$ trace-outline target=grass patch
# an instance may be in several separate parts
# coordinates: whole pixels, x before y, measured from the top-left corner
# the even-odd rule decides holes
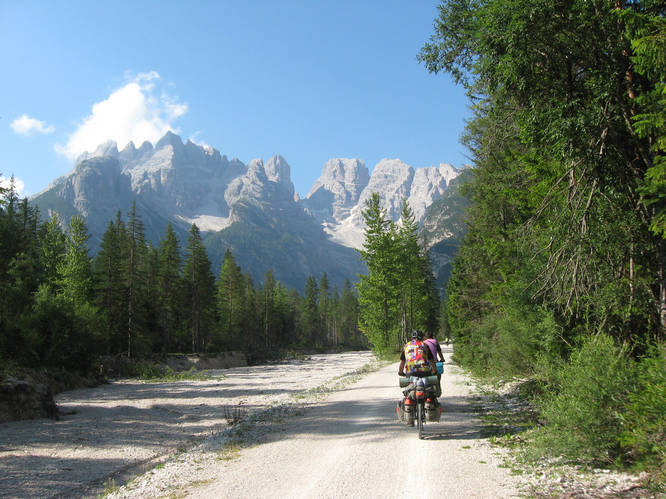
[[[101,499],[109,495],[117,492],[120,490],[120,486],[117,485],[114,478],[110,477],[104,483],[104,487],[101,493],[97,495],[97,499]]]
[[[131,359],[120,356],[110,358],[106,358],[100,361],[100,370],[104,372],[105,376],[115,379],[120,378],[135,378],[147,382],[204,381],[212,378],[205,370],[198,370],[193,367],[186,371],[176,371],[168,365],[161,361],[144,359],[145,360]]]
[[[236,440],[232,440],[223,447],[218,452],[217,459],[223,461],[232,461],[238,459],[240,456],[241,451],[244,446],[240,441]]]
[[[136,377],[143,381],[156,383],[161,382],[194,381],[204,381],[212,378],[206,371],[199,371],[194,368],[184,371],[174,371],[171,367],[156,364],[146,363],[142,364]]]

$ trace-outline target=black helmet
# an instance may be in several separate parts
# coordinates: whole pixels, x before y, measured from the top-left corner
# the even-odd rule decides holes
[[[419,330],[414,330],[412,333],[412,339],[423,340],[423,332]]]

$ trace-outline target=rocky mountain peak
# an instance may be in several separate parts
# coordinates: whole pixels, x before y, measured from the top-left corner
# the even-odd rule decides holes
[[[116,141],[109,140],[97,146],[97,148],[92,152],[85,151],[77,158],[76,163],[77,164],[88,159],[99,157],[110,157],[117,158],[119,154]]]
[[[414,169],[399,159],[382,159],[374,168],[367,187],[362,194],[359,200],[359,205],[363,208],[373,192],[379,192],[382,199],[383,205],[391,219],[396,220],[399,216],[401,211],[403,199],[408,199],[414,174]]]
[[[334,158],[324,164],[321,175],[317,180],[303,202],[306,208],[316,217],[322,221],[330,219],[341,219],[348,215],[351,208],[357,204],[360,194],[369,182],[369,173],[363,161],[353,158]]]
[[[167,146],[173,146],[174,150],[178,150],[183,149],[184,145],[180,137],[176,134],[170,130],[155,144],[155,149],[161,149]]]
[[[275,155],[268,160],[264,166],[265,173],[268,180],[281,185],[289,192],[293,199],[294,194],[294,187],[290,177],[290,167],[286,160],[280,155]]]
[[[447,188],[450,181],[458,175],[458,170],[447,164],[440,164],[439,167],[432,166],[423,168],[416,170],[407,200],[414,213],[415,219],[420,222],[423,218],[427,208],[443,195]]]

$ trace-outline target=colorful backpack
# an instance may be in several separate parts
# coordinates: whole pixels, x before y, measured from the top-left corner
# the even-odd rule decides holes
[[[412,375],[426,373],[431,371],[431,367],[427,359],[427,355],[425,351],[428,347],[421,341],[415,339],[407,343],[404,348],[405,360],[405,368],[406,372]]]

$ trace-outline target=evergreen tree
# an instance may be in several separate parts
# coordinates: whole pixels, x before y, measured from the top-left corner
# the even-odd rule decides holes
[[[63,231],[62,222],[56,211],[52,216],[50,220],[42,224],[40,240],[40,265],[43,270],[44,280],[51,285],[54,290],[57,285],[58,273],[58,269],[61,265],[65,254],[66,244],[66,237]]]
[[[76,304],[88,303],[92,297],[92,262],[88,252],[87,244],[89,237],[86,224],[82,217],[77,215],[71,218],[66,243],[66,251],[57,268],[59,290],[67,301]]]
[[[211,270],[211,264],[202,241],[198,227],[194,223],[191,228],[185,255],[185,262],[183,274],[185,299],[186,321],[190,335],[191,351],[195,353],[206,351],[214,325],[215,313],[215,300],[216,292],[214,275]]]
[[[144,226],[136,210],[136,203],[133,201],[128,217],[123,241],[125,250],[124,261],[125,279],[127,294],[126,352],[127,357],[132,357],[134,343],[142,340],[141,336],[145,333],[146,311],[144,307],[146,295],[146,277],[147,249],[144,232]]]
[[[375,349],[383,354],[398,348],[400,344],[400,319],[397,305],[399,301],[401,288],[398,264],[399,249],[396,238],[395,226],[387,217],[385,211],[381,208],[379,194],[373,193],[366,203],[366,208],[363,212],[366,227],[364,244],[360,254],[368,269],[368,275],[361,275],[358,287],[360,310],[360,327]]]
[[[217,283],[217,307],[220,327],[223,337],[223,344],[233,348],[240,348],[242,342],[241,338],[242,334],[242,318],[244,285],[242,272],[230,250],[227,249],[224,256],[220,273]]]
[[[265,351],[270,351],[271,347],[274,342],[274,333],[276,318],[274,317],[275,313],[274,308],[274,298],[276,284],[272,270],[266,272],[264,279],[263,288],[261,291],[262,299],[262,316],[264,345]]]
[[[242,308],[241,317],[242,315],[242,349],[249,352],[259,351],[262,347],[261,335],[263,331],[257,326],[261,324],[261,315],[258,309],[256,294],[251,276],[248,271],[243,277]]]
[[[340,330],[343,344],[351,346],[359,345],[359,339],[360,333],[358,328],[359,320],[359,305],[358,300],[348,279],[346,279],[343,285],[340,300]]]
[[[337,346],[341,344],[340,327],[342,311],[341,308],[340,296],[337,285],[334,285],[331,293],[330,302],[330,316],[329,325],[331,337],[331,341],[333,345]]]
[[[123,269],[125,249],[125,229],[120,212],[117,212],[115,221],[110,222],[103,236],[100,248],[94,263],[95,302],[105,318],[105,335],[107,339],[108,353],[118,354],[122,352],[126,331],[128,306],[127,301],[127,292]]]
[[[303,338],[304,345],[313,346],[322,346],[320,330],[321,331],[319,310],[318,301],[319,291],[316,279],[311,274],[307,279],[305,289],[305,295],[303,300],[301,316],[301,329],[303,332]]]
[[[319,297],[318,301],[319,315],[319,319],[322,330],[322,340],[325,344],[329,345],[333,343],[332,330],[330,322],[331,309],[330,296],[330,292],[327,273],[323,273],[319,283]]]
[[[160,245],[158,252],[159,265],[157,278],[158,298],[158,322],[161,333],[160,349],[163,354],[171,351],[180,320],[179,312],[182,298],[181,277],[181,259],[178,239],[170,223],[168,223],[165,236]]]
[[[400,300],[401,334],[400,342],[404,344],[410,337],[411,332],[415,329],[424,329],[431,313],[430,305],[431,291],[429,286],[432,273],[430,264],[419,243],[418,236],[418,226],[414,218],[413,212],[405,199],[403,201],[400,222],[397,233],[399,248],[399,257],[397,263],[398,267],[397,271],[400,278],[401,295]]]

